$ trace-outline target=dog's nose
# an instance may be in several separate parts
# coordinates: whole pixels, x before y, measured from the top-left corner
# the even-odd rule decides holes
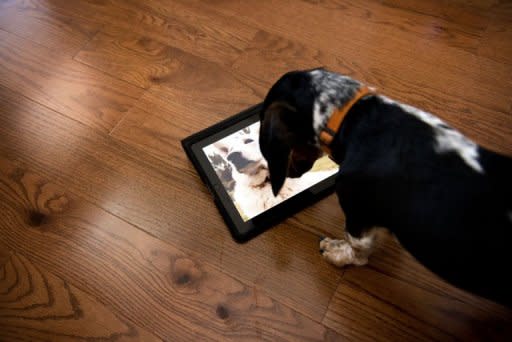
[[[227,157],[227,158],[236,168],[239,171],[245,167],[251,162],[245,158],[242,154],[241,152],[231,152]]]
[[[243,158],[241,152],[231,152],[227,157],[228,160],[235,164],[238,164]]]
[[[227,158],[238,170],[244,167],[247,163],[245,159],[242,155],[241,152],[231,152],[227,157]]]

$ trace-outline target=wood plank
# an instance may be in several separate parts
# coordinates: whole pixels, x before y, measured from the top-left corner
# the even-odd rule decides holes
[[[196,132],[200,129],[201,125],[207,126],[216,123],[222,119],[222,116],[218,113],[213,112],[211,116],[202,120],[198,116],[192,115],[177,115],[165,108],[161,108],[153,104],[149,112],[139,107],[134,108],[128,112],[125,118],[116,127],[111,134],[112,137],[145,152],[157,158],[170,166],[177,167],[183,170],[190,169],[191,164],[188,159],[184,158],[184,152],[181,146],[181,140],[187,136]]]
[[[247,283],[258,283],[274,298],[313,318],[323,315],[342,273],[322,262],[318,250],[318,238],[304,229],[304,224],[298,219],[289,220],[247,244],[239,245],[232,240],[225,225],[213,204],[210,196],[183,152],[170,158],[177,161],[170,164],[162,162],[139,149],[107,137],[78,123],[2,89],[0,112],[0,136],[4,137],[0,143],[0,153],[29,165],[43,175],[115,215],[143,229],[151,234],[209,262],[216,267]],[[317,226],[325,231],[330,225],[332,230],[339,229],[339,223],[326,220],[341,213],[336,211],[325,220],[321,217],[309,217],[306,221],[309,226]],[[12,112],[18,113],[16,123],[12,119]]]
[[[95,35],[101,25],[90,21],[78,18],[71,18],[55,11],[50,6],[39,1],[28,1],[10,0],[0,2],[0,28],[4,30],[49,48],[60,54],[72,56],[86,43]]]
[[[230,70],[215,63],[194,55],[161,43],[151,38],[135,33],[127,32],[122,29],[110,27],[103,31],[83,50],[77,55],[76,59],[101,70],[115,77],[123,79],[138,86],[147,88],[152,87],[139,101],[138,106],[146,111],[156,113],[163,110],[166,117],[173,118],[179,115],[190,120],[189,127],[206,127],[220,118],[233,114],[237,111],[255,104],[261,101],[261,97],[250,88],[232,76]],[[193,126],[196,121],[201,126]],[[156,114],[163,118],[164,114]]]
[[[142,93],[143,90],[113,78],[75,61],[69,57],[0,30],[0,72],[3,76],[0,80],[0,84],[6,87],[18,92],[31,99],[98,130],[105,132],[110,131]]]
[[[103,30],[85,47],[75,57],[74,59],[103,71],[117,78],[122,79],[130,83],[143,88],[149,88],[153,83],[157,84],[163,80],[167,80],[172,81],[172,74],[176,72],[176,69],[180,68],[180,64],[175,55],[183,55],[182,51],[146,37],[142,36],[118,28],[108,27]]]
[[[75,59],[109,74],[143,88],[148,88],[152,85],[166,86],[164,91],[172,90],[184,92],[178,97],[187,96],[196,96],[189,101],[196,102],[200,99],[204,102],[212,98],[207,97],[209,93],[221,95],[223,99],[229,99],[233,97],[247,97],[256,101],[257,99],[240,84],[233,84],[234,78],[229,75],[229,71],[215,63],[160,42],[149,37],[114,27],[108,27],[103,30],[83,49],[78,53]],[[232,97],[227,97],[223,91],[227,91]],[[220,88],[227,85],[233,89]],[[241,89],[240,95],[235,91]]]
[[[506,312],[501,306],[465,291],[459,289],[446,282],[431,272],[418,262],[402,247],[396,239],[388,234],[383,234],[384,236],[379,246],[372,255],[368,267],[369,268],[384,275],[398,280],[410,286],[419,288],[441,297],[445,297],[451,300],[455,300],[462,302],[471,307],[494,314],[498,313],[502,315]]]
[[[92,20],[106,26],[113,25],[134,33],[148,37],[170,46],[177,47],[189,53],[223,65],[230,65],[251,39],[256,31],[255,29],[238,20],[221,15],[205,6],[191,6],[187,3],[160,1],[113,0],[70,2],[66,0],[51,0],[55,10],[65,15],[86,20]]]
[[[396,340],[407,341],[441,341],[456,340],[448,335],[412,316],[402,314],[400,309],[396,309],[392,306],[373,298],[372,295],[347,282],[343,282],[338,289],[333,298],[324,320],[325,325],[335,330],[348,340],[359,341],[392,341]],[[428,299],[421,296],[421,301]]]
[[[450,2],[452,2],[457,5],[469,6],[482,10],[488,10],[501,3],[503,1],[499,0],[453,0]]]
[[[510,43],[512,40],[512,3],[508,2],[504,2],[494,7],[488,16],[491,18],[490,23],[482,39],[482,41],[478,51],[479,55],[485,56],[502,63],[512,64],[512,47]]]
[[[499,0],[479,1],[472,2],[465,0],[453,0],[449,1],[439,0],[422,1],[412,0],[383,0],[378,2],[385,6],[402,10],[402,15],[407,16],[412,12],[422,15],[425,19],[429,18],[435,21],[440,19],[456,24],[452,27],[461,27],[465,30],[469,30],[469,32],[481,33],[485,30],[489,23],[489,17],[486,12],[496,5]]]
[[[433,40],[444,45],[475,52],[479,44],[479,40],[487,25],[488,19],[483,12],[463,4],[451,4],[447,2],[431,1],[427,4],[416,3],[409,7],[401,1],[396,4],[385,1],[366,0],[355,2],[343,0],[302,0],[306,3],[310,3],[316,6],[315,11],[319,11],[318,6],[323,10],[332,11],[334,15],[350,18],[355,18],[357,22],[366,21],[366,26],[378,28],[379,32],[374,34],[388,34],[399,33],[401,41],[412,42],[418,38],[425,40]],[[353,26],[350,22],[347,26]],[[442,11],[446,13],[435,13]]]
[[[240,20],[236,17],[220,15],[216,12],[203,5],[196,6],[188,2],[157,0],[150,0],[143,2],[135,0],[129,0],[129,6],[132,6],[139,11],[144,11],[149,13],[154,12],[173,21],[179,21],[187,24],[193,26],[194,30],[193,39],[186,44],[180,43],[176,45],[176,40],[172,40],[167,38],[164,42],[180,48],[189,53],[224,66],[228,66],[248,44],[257,30]],[[125,5],[126,1],[122,1],[116,0],[116,6],[120,7]]]
[[[175,116],[181,116],[183,121],[189,121],[188,127],[194,127],[194,132],[216,123],[221,119],[227,118],[262,101],[263,97],[254,88],[247,85],[226,69],[198,58],[193,58],[189,55],[183,55],[181,59],[183,63],[182,68],[172,79],[166,80],[150,89],[141,97],[136,106],[150,113],[165,108],[165,112],[173,121]]]
[[[255,85],[259,90],[267,89],[284,73],[290,70],[310,68],[320,66],[324,66],[376,86],[378,91],[398,100],[405,102],[431,112],[445,120],[479,143],[503,153],[512,154],[512,117],[509,111],[510,96],[493,93],[491,88],[488,92],[481,89],[479,94],[470,99],[466,99],[450,92],[447,92],[428,83],[420,84],[413,80],[415,75],[408,76],[408,71],[414,68],[405,68],[402,74],[387,73],[385,69],[380,67],[368,68],[359,62],[341,58],[331,53],[309,47],[273,34],[260,31],[247,49],[233,65],[242,82]],[[507,67],[494,68],[488,67],[489,77],[496,77],[495,88],[499,88],[501,82],[505,89],[510,89],[505,79],[501,76],[506,74]],[[470,79],[476,76],[465,76],[468,83],[474,83]],[[453,74],[453,79],[457,80],[462,78]],[[485,65],[485,60],[481,62],[481,66]]]
[[[421,87],[427,85],[435,89],[470,101],[476,98],[484,104],[502,110],[503,100],[510,100],[510,77],[498,77],[490,71],[506,71],[510,72],[509,68],[477,56],[473,53],[451,46],[440,37],[433,36],[430,40],[425,30],[429,29],[428,22],[421,25],[423,34],[414,36],[393,26],[387,26],[377,21],[370,25],[367,19],[347,16],[343,11],[331,10],[310,4],[288,0],[277,2],[262,1],[257,3],[251,3],[226,0],[207,3],[224,15],[237,15],[250,24],[263,30],[329,53],[361,66],[370,71],[376,69],[388,75],[399,75],[408,83]],[[378,18],[379,12],[370,12]],[[297,25],[299,17],[302,24]]]
[[[92,205],[3,157],[0,161],[0,192],[5,199],[0,205],[2,215],[0,243],[27,257],[64,280],[60,282],[31,270],[32,278],[40,277],[42,282],[46,278],[55,295],[55,306],[60,306],[58,299],[63,296],[73,296],[84,305],[83,313],[93,306],[84,299],[83,292],[66,284],[70,282],[77,285],[97,300],[127,317],[131,321],[151,331],[162,339],[175,341],[208,340],[246,340],[321,341],[326,335],[332,338],[336,335],[318,323],[289,308],[265,294],[264,287],[257,284],[245,284],[217,270],[209,265],[135,228],[124,221]],[[11,283],[14,277],[19,284],[27,281],[13,274],[12,268],[20,269],[29,268],[25,258],[19,257],[4,267],[5,281],[0,284],[10,289],[8,296],[17,297],[28,285],[19,285],[20,290],[14,293]],[[54,327],[43,322],[33,323],[36,328],[58,333],[81,323],[81,328],[85,330],[94,328],[87,320],[73,322],[57,322]],[[114,320],[96,308],[96,318],[108,324],[94,333],[99,335],[108,329],[133,332]],[[57,313],[62,315],[77,303],[71,297]],[[9,315],[9,308],[3,307],[0,311],[0,317],[5,325],[16,327],[15,322],[5,321],[1,314]],[[9,305],[12,311],[25,304],[22,299]]]
[[[459,340],[479,340],[486,341],[509,340],[512,335],[512,312],[495,304],[492,311],[488,311],[478,306],[470,305],[455,298],[446,297],[383,274],[368,267],[361,267],[348,270],[334,297],[326,314],[324,322],[328,327],[357,340],[434,340],[438,341]]]
[[[257,4],[234,0],[218,0],[207,2],[210,7],[225,15],[235,15],[245,22],[264,30],[306,43],[318,48],[327,47],[343,52],[348,50],[352,52],[358,49],[371,49],[379,54],[374,57],[393,53],[395,45],[404,46],[404,51],[394,51],[398,53],[408,52],[415,55],[427,41],[436,48],[453,47],[461,50],[474,51],[486,26],[486,17],[480,17],[470,25],[462,25],[443,18],[437,18],[411,11],[403,13],[403,10],[384,5],[379,1],[366,1],[354,2],[343,0],[306,1],[296,2],[289,0],[277,2],[262,1]]]
[[[4,261],[0,266],[0,272],[2,276],[0,280],[0,340],[7,341],[21,340],[40,341],[57,340],[61,341],[85,339],[95,339],[133,341],[162,341],[145,330],[116,314],[88,294],[35,264],[20,253],[12,253],[9,259]],[[6,250],[4,245],[0,243],[0,248]],[[2,209],[2,214],[7,213]],[[2,229],[6,224],[2,223]]]
[[[323,0],[241,2],[229,0],[203,1],[129,0],[0,0],[0,171],[0,193],[0,340],[51,340],[69,333],[86,337],[151,340],[148,330],[164,340],[420,340],[425,339],[510,340],[510,311],[448,285],[422,267],[392,239],[386,239],[365,269],[348,269],[345,282],[342,271],[327,265],[317,253],[317,235],[341,236],[344,217],[333,195],[244,246],[233,243],[208,193],[178,144],[184,137],[260,101],[277,77],[291,69],[325,65],[377,86],[384,94],[436,113],[476,141],[501,152],[512,154],[512,89],[507,2],[496,0],[453,1],[365,0],[358,2]],[[83,316],[62,323],[39,319],[47,312],[55,316],[72,312],[69,293],[79,300]],[[52,306],[41,307],[49,290],[56,292]],[[14,288],[14,270],[22,275]],[[104,29],[86,46],[100,26]],[[81,52],[74,61],[70,58],[79,48]]]

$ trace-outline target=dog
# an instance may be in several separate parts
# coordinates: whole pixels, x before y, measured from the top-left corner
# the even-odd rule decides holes
[[[270,89],[265,98],[261,113],[260,147],[268,165],[273,194],[278,194],[286,177],[298,177],[309,169],[316,159],[326,151],[340,166],[336,179],[336,192],[346,219],[344,239],[323,238],[320,243],[320,251],[325,259],[336,266],[365,265],[374,247],[378,230],[381,226],[391,232],[398,240],[419,262],[438,275],[456,286],[508,306],[512,304],[512,281],[508,274],[512,233],[512,158],[485,149],[469,139],[434,115],[379,94],[352,78],[320,68],[286,73]]]
[[[279,194],[275,197],[270,184],[268,167],[259,147],[259,122],[215,143],[217,158],[221,157],[230,164],[226,167],[225,163],[218,163],[222,168],[222,175],[231,189],[230,193],[231,197],[242,212],[245,219],[250,219],[258,215],[335,173],[331,170],[311,172],[306,173],[299,178],[290,178],[286,179]],[[226,176],[226,169],[231,170],[231,177]],[[210,161],[215,160],[216,156],[211,155]]]

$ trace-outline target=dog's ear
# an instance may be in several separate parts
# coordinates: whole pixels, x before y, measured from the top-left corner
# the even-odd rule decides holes
[[[289,105],[283,102],[275,102],[268,107],[262,115],[263,119],[261,124],[260,133],[260,149],[268,164],[272,190],[275,196],[278,194],[284,183],[288,173],[291,155],[291,147],[294,133],[290,132],[288,122],[293,119],[295,113],[295,109]]]

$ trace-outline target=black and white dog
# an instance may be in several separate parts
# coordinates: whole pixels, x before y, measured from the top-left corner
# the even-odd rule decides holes
[[[328,261],[338,266],[366,264],[375,239],[376,227],[383,227],[389,230],[409,252],[428,268],[454,285],[512,307],[512,278],[509,274],[512,248],[512,159],[482,148],[433,115],[374,93],[360,93],[364,86],[351,78],[322,69],[288,72],[271,88],[265,99],[261,115],[260,148],[267,161],[274,194],[278,193],[286,177],[296,177],[307,171],[321,152],[322,144],[326,144],[332,158],[341,165],[335,187],[346,218],[345,237],[340,240],[325,238],[320,243],[321,252]],[[338,128],[334,131],[328,127],[339,108],[346,110]],[[321,137],[326,132],[332,135],[326,143]]]

